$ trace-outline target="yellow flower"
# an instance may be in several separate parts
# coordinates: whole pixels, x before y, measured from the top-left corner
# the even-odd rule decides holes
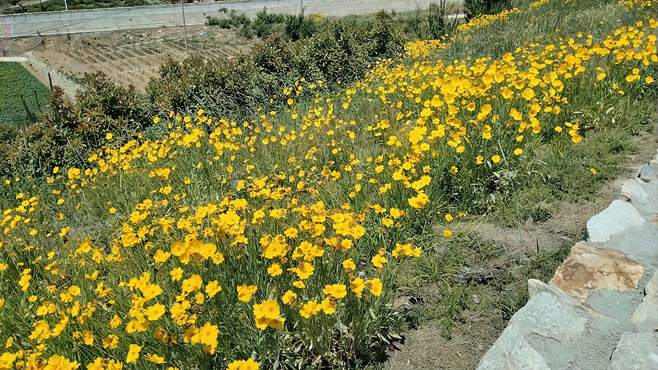
[[[139,359],[139,355],[142,348],[142,347],[136,344],[130,344],[129,347],[125,362],[129,364],[134,363]]]
[[[336,310],[337,304],[335,301],[328,298],[325,298],[321,303],[322,310],[325,315],[332,315]]]
[[[146,317],[149,321],[155,321],[157,320],[165,313],[166,309],[164,305],[159,303],[151,306],[147,308],[144,312],[144,313]]]
[[[417,209],[421,209],[425,207],[429,202],[429,198],[424,192],[420,191],[413,197],[408,199],[408,204],[412,207]]]
[[[156,364],[164,364],[165,362],[165,357],[150,353],[145,356],[145,359],[149,362]]]
[[[325,285],[323,291],[324,294],[336,299],[341,299],[345,297],[347,293],[347,289],[345,285],[343,284],[331,284],[329,285]]]
[[[307,319],[318,314],[322,309],[322,306],[315,300],[311,300],[302,305],[302,306],[299,311],[300,315],[305,318]]]
[[[391,208],[389,211],[390,214],[393,219],[397,219],[404,216],[405,214],[405,212],[397,208]]]
[[[379,278],[375,278],[367,281],[366,284],[371,294],[372,294],[377,297],[381,295],[383,290],[383,286],[382,282]]]
[[[366,286],[364,280],[358,277],[356,277],[351,281],[350,286],[350,290],[352,290],[356,296],[360,298],[362,297],[362,293]]]
[[[199,344],[203,345],[205,352],[212,354],[215,352],[218,343],[218,339],[219,331],[217,326],[206,322],[203,326],[196,331],[194,335],[190,339],[191,344]]]
[[[448,228],[444,228],[443,231],[443,236],[446,238],[451,238],[453,235],[453,231]]]
[[[298,295],[291,290],[287,290],[283,295],[282,298],[282,302],[287,305],[290,305],[294,303]]]
[[[260,364],[254,360],[250,358],[246,360],[236,360],[230,363],[227,368],[226,370],[259,370],[260,368]]]
[[[117,348],[119,341],[119,337],[113,334],[109,334],[103,341],[102,344],[103,348],[108,349],[113,349]]]
[[[497,154],[493,154],[495,155],[492,155],[491,159],[494,164],[496,164],[500,162],[501,161],[501,157]]]
[[[356,270],[356,265],[352,259],[347,259],[342,262],[342,267],[347,271],[352,271]]]
[[[381,248],[378,253],[371,258],[371,263],[372,261],[373,266],[379,269],[382,269],[387,262],[387,260],[385,256],[385,252]]]
[[[526,100],[530,100],[534,98],[535,97],[535,93],[533,89],[529,88],[525,88],[522,93],[521,96]]]
[[[203,284],[203,280],[201,276],[197,274],[194,274],[187,279],[183,280],[182,285],[182,290],[184,294],[188,293],[193,292],[201,288]]]
[[[171,254],[171,253],[163,251],[164,250],[158,249],[154,255],[153,258],[156,263],[160,264],[166,262],[169,258]]]
[[[264,330],[268,328],[281,329],[285,320],[285,319],[280,316],[280,309],[278,303],[274,300],[266,300],[262,302],[253,306],[253,313],[257,329]]]
[[[15,354],[8,352],[4,352],[0,357],[0,369],[11,369],[13,368],[13,364],[17,356]]]
[[[79,368],[79,363],[72,361],[65,357],[58,355],[53,355],[48,358],[46,364],[43,368],[43,370],[73,370]]]
[[[236,288],[238,296],[238,300],[242,302],[249,302],[254,294],[255,294],[257,290],[257,286],[255,285],[240,285]]]
[[[180,267],[179,267],[172,269],[170,272],[170,277],[173,279],[171,280],[177,281],[181,280],[184,272]]]
[[[210,298],[214,297],[217,293],[221,292],[222,288],[218,281],[217,280],[213,280],[213,281],[208,282],[205,288],[206,293]]]
[[[267,271],[270,276],[275,277],[280,275],[284,272],[283,271],[281,267],[280,264],[276,263],[273,263],[272,265],[268,267]]]

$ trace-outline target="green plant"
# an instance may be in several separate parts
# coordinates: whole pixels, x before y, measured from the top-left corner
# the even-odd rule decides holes
[[[484,14],[493,14],[512,7],[512,0],[464,0],[464,9],[466,14],[467,20],[472,18]]]
[[[24,67],[17,63],[8,63],[0,62],[0,123],[9,124],[19,126],[36,121],[37,117],[43,113],[46,108],[48,91],[46,87],[27,71]]]
[[[258,12],[252,26],[256,35],[261,38],[269,37],[272,33],[278,32],[281,24],[285,21],[286,17],[284,14],[268,13],[265,7],[262,11]]]

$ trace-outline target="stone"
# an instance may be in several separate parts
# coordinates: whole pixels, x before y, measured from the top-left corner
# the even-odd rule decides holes
[[[592,242],[604,242],[610,239],[610,237],[621,232],[630,227],[645,224],[645,220],[631,203],[620,200],[614,200],[606,209],[588,220],[587,225],[588,240]]]
[[[531,279],[528,283],[530,299],[511,319],[503,334],[482,359],[478,369],[558,369],[567,368],[602,369],[606,367],[620,335],[627,325],[600,314],[553,286]]]
[[[611,358],[608,370],[643,370],[658,369],[658,333],[642,332],[643,333],[625,332],[621,336]]]
[[[645,164],[640,169],[638,177],[643,181],[646,182],[658,182],[658,171],[653,167],[649,165]]]
[[[621,192],[622,198],[632,203],[638,212],[646,219],[650,221],[658,214],[658,182],[647,183],[642,181],[639,179],[631,179],[625,181],[622,187]]]
[[[638,288],[638,284],[644,273],[644,267],[629,259],[621,253],[613,250],[597,248],[592,246],[585,242],[579,242],[572,249],[570,254],[557,270],[549,283],[558,288],[570,296],[584,302],[592,291],[596,289],[611,289],[619,291],[626,291]]]
[[[658,224],[654,223],[646,223],[642,225],[630,227],[623,233],[612,236],[610,240],[604,243],[594,244],[598,247],[615,250],[620,252],[630,259],[642,265],[646,271],[652,271],[658,268]]]
[[[499,338],[494,345],[485,355],[481,360],[477,368],[479,370],[495,370],[499,369],[512,370],[523,370],[528,369],[551,370],[546,361],[539,352],[534,349],[530,345],[524,338],[521,332],[518,331],[516,327],[508,326],[501,334]]]
[[[644,288],[645,295],[642,301],[633,313],[630,320],[636,327],[638,331],[658,331],[658,272],[657,270]]]
[[[594,310],[604,315],[622,322],[628,322],[635,310],[642,300],[643,294],[640,289],[636,289],[628,291],[621,291],[609,289],[597,289],[590,293],[585,303]]]
[[[649,195],[642,186],[643,182],[636,179],[629,179],[624,182],[621,189],[621,196],[632,203],[646,203],[649,199]]]

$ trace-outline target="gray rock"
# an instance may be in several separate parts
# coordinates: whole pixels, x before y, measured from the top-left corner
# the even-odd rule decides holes
[[[604,210],[590,219],[587,223],[588,240],[592,242],[604,242],[610,239],[610,237],[621,232],[630,227],[644,224],[646,221],[635,208],[631,203],[620,200],[615,200]]]
[[[607,242],[598,244],[597,246],[618,251],[622,253],[627,257],[643,266],[648,273],[658,268],[658,224],[654,223],[646,223],[641,225],[628,228],[625,233],[614,235]]]
[[[586,303],[592,307],[595,310],[607,316],[615,319],[619,321],[627,322],[641,301],[643,296],[642,292],[638,289],[624,292],[610,289],[597,289],[590,294]]]
[[[644,164],[640,169],[638,177],[643,181],[646,182],[658,182],[658,171],[653,167],[647,164]]]
[[[513,316],[502,335],[480,362],[479,369],[543,369],[547,367],[553,369],[573,368],[588,369],[602,369],[606,367],[621,332],[627,328],[624,324],[600,314],[556,288],[536,280],[529,280],[529,292],[532,296],[528,303]]]
[[[658,369],[658,333],[651,333],[647,332],[639,333],[627,332],[622,334],[611,359],[608,370],[645,370]]]
[[[501,334],[501,335],[494,345],[485,355],[481,360],[477,368],[479,370],[495,370],[499,369],[512,370],[524,370],[528,369],[545,370],[551,370],[546,361],[539,352],[534,349],[530,345],[524,338],[522,333],[518,331],[516,327],[512,326],[508,326]]]
[[[658,212],[658,181],[647,183],[639,179],[632,179],[624,181],[621,191],[621,196],[632,203],[639,213],[649,221],[655,218],[655,216]]]
[[[631,319],[630,318],[631,323],[635,324],[638,331],[651,331],[658,330],[658,271],[653,274],[651,279],[647,284],[645,288],[645,296],[640,304],[633,313]]]

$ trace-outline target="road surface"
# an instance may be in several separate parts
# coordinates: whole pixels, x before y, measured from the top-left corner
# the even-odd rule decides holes
[[[180,4],[96,9],[17,14],[0,16],[0,38],[12,38],[45,35],[110,31],[177,26],[182,26],[183,19]],[[271,12],[291,14],[296,14],[300,12],[302,1],[306,15],[316,13],[329,16],[338,16],[373,13],[382,9],[402,11],[428,7],[430,3],[437,0],[251,0],[247,1],[236,1],[190,4],[184,4],[185,20],[188,25],[204,25],[207,16],[219,15],[219,9],[226,8],[253,16],[264,8]],[[461,4],[461,0],[451,0],[455,4]]]

